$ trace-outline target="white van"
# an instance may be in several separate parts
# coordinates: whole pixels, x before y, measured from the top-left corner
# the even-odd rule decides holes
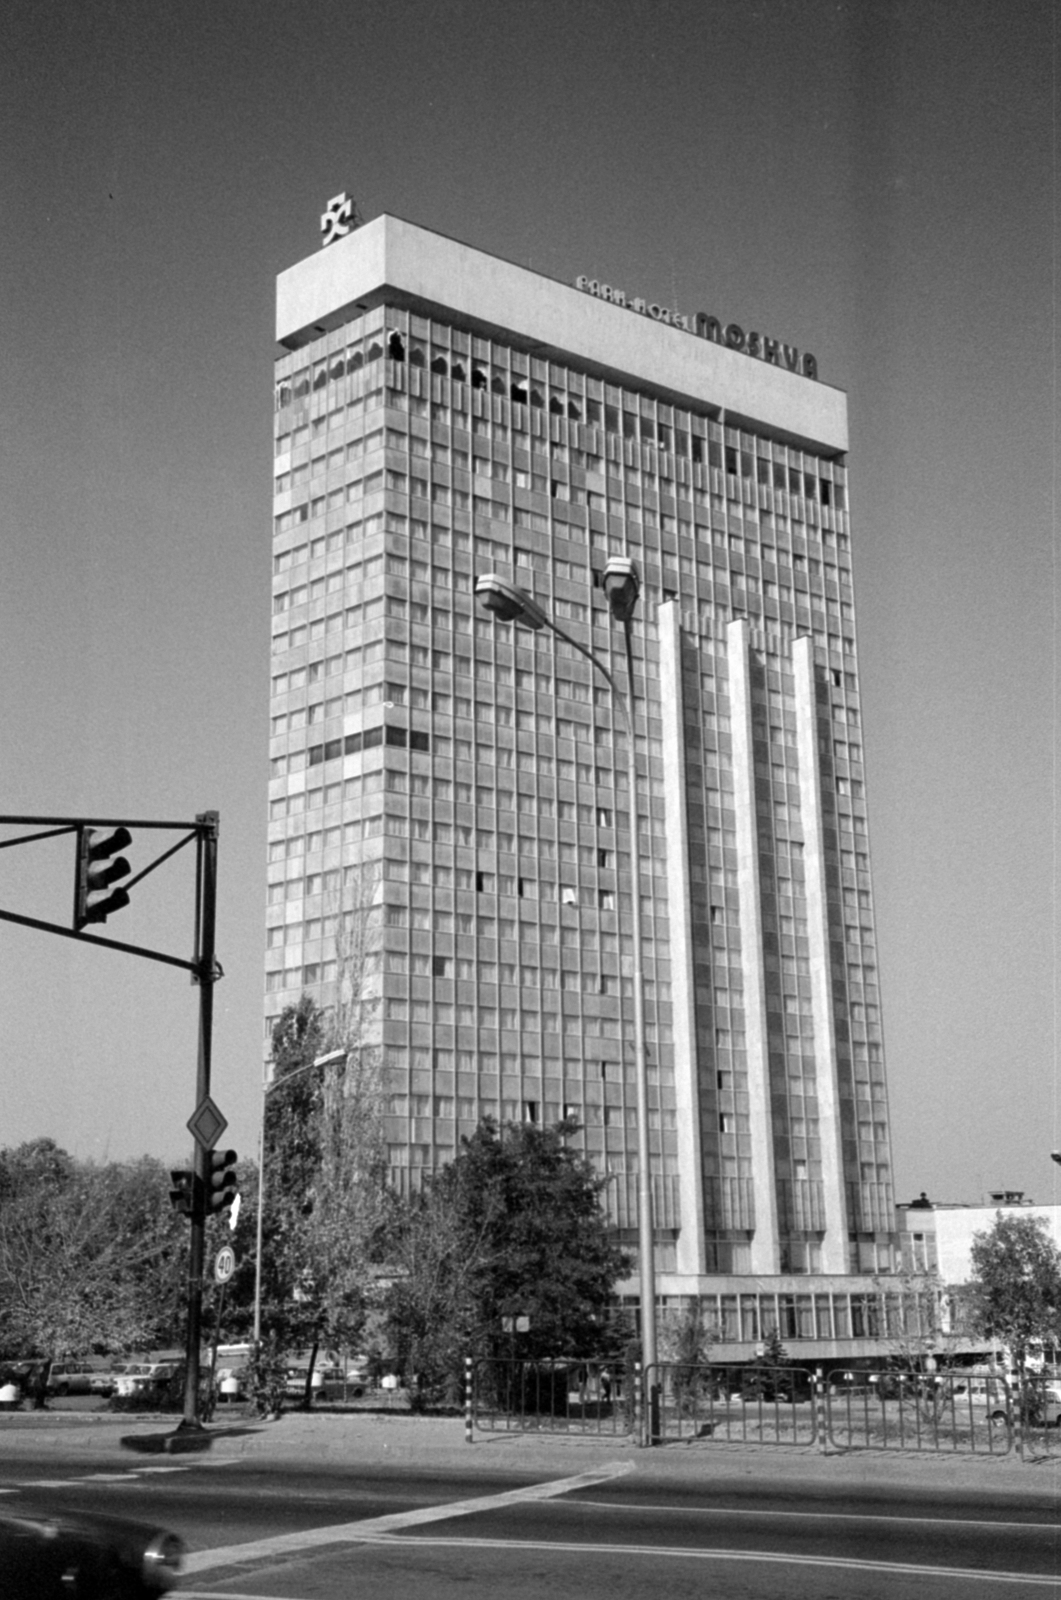
[[[956,1408],[968,1407],[985,1410],[992,1420],[1005,1421],[1017,1407],[1019,1386],[1015,1375],[987,1374],[972,1373],[966,1378],[957,1376],[951,1390]],[[1029,1389],[1036,1403],[1037,1426],[1061,1426],[1061,1380],[1031,1374],[1029,1380]]]
[[[956,1411],[961,1411],[970,1408],[977,1411],[984,1410],[994,1420],[1005,1422],[1009,1420],[1013,1388],[1001,1374],[971,1374],[967,1376],[955,1374],[950,1389]]]
[[[1057,1427],[1061,1428],[1061,1380],[1055,1377],[1036,1376],[1034,1380],[1033,1391],[1040,1405],[1039,1425]]]

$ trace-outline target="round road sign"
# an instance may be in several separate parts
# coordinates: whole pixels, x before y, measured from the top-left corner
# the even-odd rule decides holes
[[[236,1259],[233,1249],[229,1246],[224,1246],[219,1250],[215,1259],[214,1270],[215,1281],[220,1284],[227,1282],[234,1274],[236,1267]]]

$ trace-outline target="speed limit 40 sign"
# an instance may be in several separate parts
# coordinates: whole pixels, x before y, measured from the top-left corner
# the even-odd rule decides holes
[[[226,1245],[219,1250],[215,1259],[214,1268],[215,1281],[219,1284],[227,1282],[234,1274],[236,1267],[236,1259],[234,1251],[231,1247]]]

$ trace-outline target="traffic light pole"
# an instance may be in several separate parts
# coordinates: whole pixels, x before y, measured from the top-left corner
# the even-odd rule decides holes
[[[71,927],[1,909],[0,920],[153,960],[189,971],[200,992],[196,1107],[192,1125],[195,1141],[189,1212],[191,1224],[187,1293],[186,1377],[182,1429],[200,1429],[199,1376],[202,1321],[202,1286],[212,1138],[196,1132],[197,1114],[210,1100],[214,984],[222,974],[215,955],[218,812],[208,811],[197,815],[193,823],[172,821],[0,815],[0,826],[29,826],[39,831],[0,840],[0,851],[69,834],[77,837],[73,923]],[[85,923],[105,922],[109,914],[129,904],[128,891],[194,839],[196,847],[196,882],[194,944],[192,959],[84,932]],[[124,857],[106,865],[113,853],[131,843],[131,833],[143,830],[182,831],[185,835],[134,877]],[[182,1173],[175,1173],[174,1203],[180,1203]],[[117,829],[116,836],[103,840],[96,835],[104,828]]]
[[[201,1106],[210,1093],[212,1053],[213,991],[218,974],[215,955],[218,813],[210,812],[197,816],[196,950],[195,965],[200,998],[196,1107]],[[202,1301],[209,1151],[196,1139],[194,1149],[194,1172],[188,1276],[185,1390],[181,1430],[200,1430],[199,1375],[202,1321]]]

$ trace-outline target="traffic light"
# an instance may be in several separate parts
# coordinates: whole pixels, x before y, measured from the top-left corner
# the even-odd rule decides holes
[[[125,856],[112,857],[131,843],[131,835],[125,827],[119,827],[107,836],[98,829],[79,827],[78,832],[74,916],[74,929],[79,930],[89,923],[105,922],[110,913],[122,909],[129,904],[129,894],[115,881],[128,875],[132,869]]]
[[[236,1196],[238,1183],[236,1171],[237,1155],[236,1150],[211,1150],[209,1157],[206,1208],[209,1213],[220,1212],[232,1204]]]
[[[178,1212],[185,1216],[192,1216],[194,1209],[195,1178],[191,1170],[170,1170],[171,1186],[169,1193],[170,1202]]]

